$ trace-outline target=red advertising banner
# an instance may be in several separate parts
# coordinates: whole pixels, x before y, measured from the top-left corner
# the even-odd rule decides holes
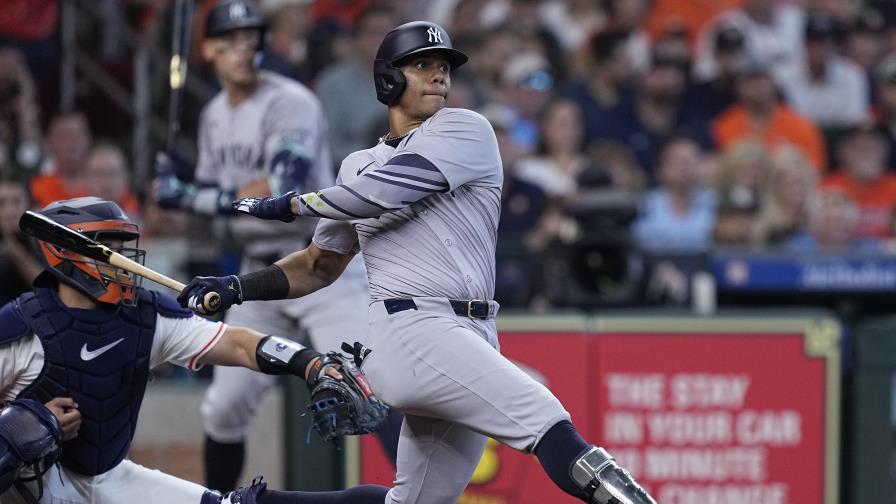
[[[839,326],[831,320],[748,318],[625,318],[593,320],[600,332],[550,331],[546,323],[538,323],[539,331],[501,331],[502,352],[543,383],[563,402],[584,437],[608,449],[663,504],[833,504],[837,503],[839,408]],[[579,502],[558,490],[544,474],[536,459],[490,441],[460,504],[571,504]],[[360,481],[389,485],[395,474],[374,439],[366,435],[361,443]],[[516,318],[504,328],[527,327]]]
[[[744,503],[782,504],[824,503],[826,444],[826,361],[806,355],[804,334],[601,334],[590,348],[597,370],[592,383],[594,417],[601,441],[663,504]]]

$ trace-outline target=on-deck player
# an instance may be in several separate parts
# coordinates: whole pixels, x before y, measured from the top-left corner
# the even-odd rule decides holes
[[[258,69],[254,62],[263,41],[263,19],[253,4],[244,0],[223,0],[214,5],[207,17],[203,55],[212,64],[223,89],[202,110],[199,129],[199,156],[194,185],[181,180],[173,173],[172,160],[164,155],[159,156],[154,194],[161,206],[209,215],[231,215],[233,196],[279,195],[291,190],[304,192],[333,184],[332,159],[329,150],[325,117],[318,99],[306,87],[290,79]],[[267,332],[298,337],[306,331],[314,348],[324,351],[338,349],[341,342],[361,339],[366,329],[369,296],[361,260],[350,263],[346,277],[325,290],[307,298],[269,303],[248,303],[230,309],[225,320],[229,323],[251,327]],[[201,408],[206,435],[204,452],[207,486],[221,490],[234,489],[242,469],[248,427],[265,394],[275,383],[275,378],[241,368],[214,368],[214,377]],[[279,223],[239,217],[228,220],[233,235],[244,247],[241,269],[246,272],[254,271],[295,250],[306,246],[313,232],[313,220],[299,229]],[[394,460],[400,417],[396,412],[393,420],[382,432],[383,445]]]
[[[278,350],[299,347],[296,343],[281,337],[267,336],[249,329],[207,321],[180,307],[170,295],[142,289],[133,274],[37,240],[38,257],[44,269],[35,282],[37,288],[0,307],[0,402],[6,406],[0,414],[0,502],[10,504],[39,502],[45,504],[158,504],[222,504],[255,502],[273,504],[297,502],[295,493],[271,491],[247,501],[246,490],[223,496],[200,485],[137,465],[126,458],[151,370],[165,361],[195,370],[206,364],[238,366],[257,372],[305,376],[316,365],[312,360],[287,363],[278,360]],[[90,196],[51,203],[40,213],[61,224],[80,231],[140,263],[144,253],[138,247],[139,230],[115,203]],[[61,458],[36,482],[9,488],[21,474],[22,453],[57,455],[61,438]]]
[[[467,484],[489,436],[519,450],[535,454],[550,477],[562,489],[586,502],[644,504],[655,502],[605,450],[583,441],[558,399],[499,353],[494,317],[499,305],[490,299],[494,289],[494,257],[502,181],[501,161],[494,132],[485,118],[469,110],[444,108],[452,71],[468,59],[453,47],[444,29],[429,22],[412,22],[398,27],[385,36],[374,63],[378,99],[388,105],[390,131],[376,147],[351,154],[342,163],[336,186],[300,195],[237,200],[237,210],[262,218],[290,221],[299,216],[321,217],[311,245],[258,272],[240,276],[243,299],[276,299],[306,295],[336,279],[359,248],[366,262],[372,300],[367,344],[372,351],[361,364],[371,386],[385,403],[406,413],[399,442],[396,483],[392,488],[368,487],[362,500],[355,489],[308,502],[380,504],[385,503],[455,504]],[[226,288],[233,278],[194,278],[177,299],[192,308],[209,291],[219,292],[225,306],[237,297]]]

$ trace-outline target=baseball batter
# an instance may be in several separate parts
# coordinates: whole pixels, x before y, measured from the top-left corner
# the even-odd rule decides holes
[[[161,155],[155,187],[155,199],[163,206],[209,215],[232,214],[231,202],[235,195],[282,194],[291,190],[305,191],[330,185],[334,182],[325,119],[319,100],[307,88],[291,79],[257,69],[252,61],[260,47],[263,21],[253,4],[240,0],[228,0],[217,3],[208,14],[203,52],[207,60],[211,62],[224,89],[203,108],[199,129],[199,157],[195,172],[195,185],[184,183],[172,173],[171,160]],[[359,259],[351,263],[344,278],[323,291],[302,299],[262,303],[249,303],[234,307],[225,315],[228,323],[256,328],[266,332],[301,338],[305,332],[316,349],[336,350],[341,342],[363,339],[367,323],[368,292],[363,265]],[[235,488],[243,463],[247,428],[266,392],[275,384],[275,378],[238,368],[217,367],[201,408],[206,433],[205,450],[206,485],[223,490]],[[245,247],[241,267],[244,272],[254,271],[295,250],[306,246],[314,230],[314,221],[308,222],[297,231],[293,226],[241,217],[229,219],[232,234]],[[384,447],[394,457],[400,418],[385,430]]]
[[[501,355],[494,320],[499,305],[490,299],[494,290],[494,257],[502,181],[501,162],[495,135],[486,119],[473,111],[444,108],[452,71],[467,61],[467,56],[453,48],[447,32],[429,22],[412,22],[395,28],[383,39],[375,63],[375,79],[379,101],[389,106],[390,131],[376,147],[349,155],[342,164],[336,185],[314,192],[270,198],[248,198],[235,202],[239,211],[265,219],[321,218],[311,245],[254,274],[240,276],[243,300],[249,290],[258,298],[301,297],[332,282],[359,249],[367,267],[372,302],[369,309],[368,353],[361,367],[380,399],[405,413],[399,444],[395,485],[391,488],[366,488],[364,500],[352,489],[328,503],[387,503],[454,504],[465,489],[489,436],[516,449],[535,454],[548,474],[560,488],[586,502],[644,504],[655,502],[607,452],[582,440],[560,402],[546,389]],[[227,289],[230,278],[196,278],[182,291],[179,301],[195,309],[203,295],[213,291],[221,294],[225,306],[238,297]]]
[[[271,491],[248,498],[248,488],[223,496],[200,485],[137,465],[126,458],[151,370],[165,362],[195,370],[206,364],[241,366],[251,372],[298,375],[307,380],[310,369],[315,367],[314,357],[290,366],[277,359],[278,352],[300,346],[288,339],[264,335],[249,329],[207,321],[182,308],[169,295],[142,289],[132,274],[38,240],[38,258],[44,270],[35,282],[36,291],[26,293],[0,308],[0,434],[0,502],[7,504],[117,504],[124,502],[139,504],[171,503],[176,504],[270,504],[304,502],[301,494]],[[54,221],[80,231],[134,260],[142,262],[143,251],[130,244],[139,238],[139,230],[116,204],[92,196],[52,203],[40,212]],[[325,366],[323,372],[341,379],[338,369],[335,375]],[[320,373],[309,377],[320,380]]]

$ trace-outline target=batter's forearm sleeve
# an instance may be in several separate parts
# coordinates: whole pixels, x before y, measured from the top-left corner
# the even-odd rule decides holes
[[[274,300],[287,299],[289,295],[289,280],[284,271],[277,264],[273,264],[265,268],[237,276],[239,284],[240,296],[240,301],[265,300]]]
[[[302,215],[320,217],[338,220],[349,220],[374,217],[406,207],[434,193],[449,191],[449,183],[442,173],[422,156],[405,153],[392,158],[382,167],[365,174],[350,182],[299,196],[299,210]]]

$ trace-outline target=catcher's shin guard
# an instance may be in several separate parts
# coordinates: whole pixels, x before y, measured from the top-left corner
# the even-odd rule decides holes
[[[571,468],[571,475],[573,479],[590,497],[592,502],[602,504],[656,504],[656,502],[641,486],[637,484],[629,473],[615,462],[614,458],[603,448],[594,447],[574,462]]]

